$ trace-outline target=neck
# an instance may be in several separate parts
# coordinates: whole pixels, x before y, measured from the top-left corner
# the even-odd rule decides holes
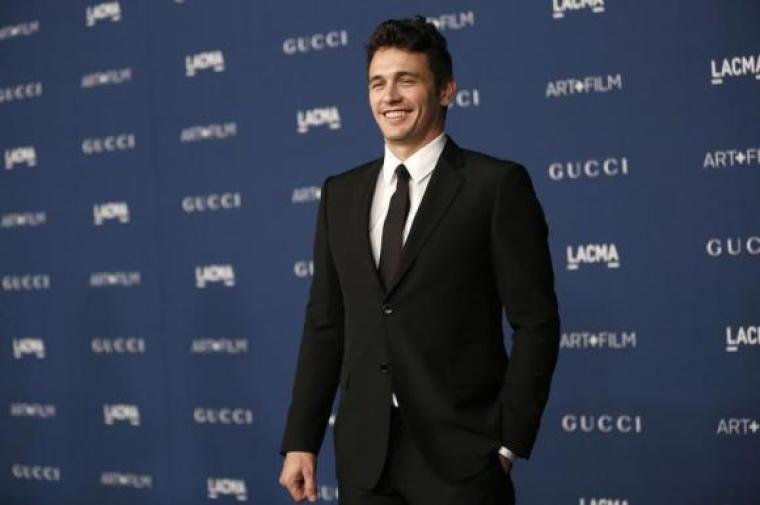
[[[440,135],[443,131],[441,128],[440,130],[436,130],[425,136],[422,140],[414,142],[394,142],[386,139],[386,144],[391,152],[401,161],[404,162],[415,153],[430,142]]]

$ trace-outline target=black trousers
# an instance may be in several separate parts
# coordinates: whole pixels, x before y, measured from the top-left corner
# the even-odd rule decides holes
[[[339,481],[339,505],[511,505],[516,501],[511,477],[505,474],[498,459],[498,455],[494,455],[493,463],[482,472],[461,482],[453,483],[446,481],[433,471],[417,448],[398,408],[393,408],[388,455],[380,478],[374,489],[364,489],[343,485]]]

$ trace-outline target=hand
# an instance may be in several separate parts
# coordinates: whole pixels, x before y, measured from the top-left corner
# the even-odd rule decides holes
[[[287,452],[283,463],[283,467],[279,479],[279,484],[287,489],[294,501],[301,502],[307,499],[311,502],[316,502],[317,498],[317,492],[315,479],[316,473],[316,455],[309,452],[293,451]]]
[[[505,474],[509,474],[510,470],[511,472],[512,463],[508,458],[500,454],[497,454],[500,463],[503,470]]]

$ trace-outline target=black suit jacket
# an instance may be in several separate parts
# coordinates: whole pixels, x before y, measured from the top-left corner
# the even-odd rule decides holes
[[[477,473],[495,461],[498,447],[504,445],[521,457],[529,458],[547,399],[558,353],[559,319],[545,219],[527,172],[521,165],[460,148],[449,138],[431,177],[403,249],[400,267],[388,290],[384,289],[374,263],[368,233],[371,202],[382,160],[376,160],[325,180],[319,206],[313,257],[314,269],[290,405],[281,450],[319,452],[337,388],[341,391],[334,429],[337,477],[345,483],[369,488],[377,481],[382,469],[387,449],[392,390],[397,397],[411,433],[428,462],[446,480],[457,481]],[[512,352],[506,353],[502,328],[502,306],[514,331]]]

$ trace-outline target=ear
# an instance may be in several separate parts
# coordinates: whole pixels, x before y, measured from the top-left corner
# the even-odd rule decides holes
[[[444,83],[440,91],[440,104],[445,107],[451,104],[455,98],[457,90],[457,85],[455,80],[453,77]]]

